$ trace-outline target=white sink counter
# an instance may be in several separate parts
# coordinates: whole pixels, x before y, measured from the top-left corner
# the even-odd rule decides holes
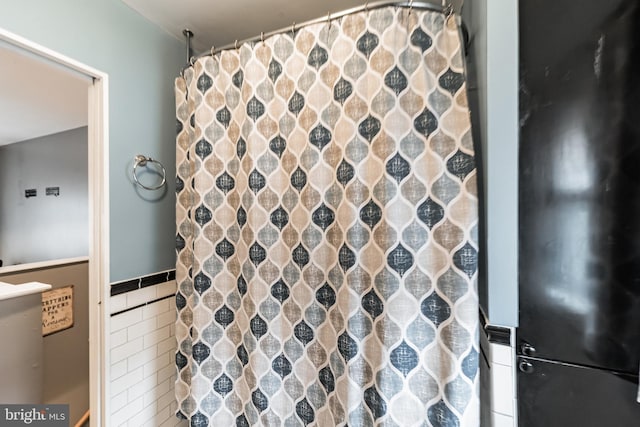
[[[39,293],[50,289],[53,287],[51,285],[38,282],[31,282],[23,284],[17,285],[0,282],[0,301],[19,297],[32,294]]]

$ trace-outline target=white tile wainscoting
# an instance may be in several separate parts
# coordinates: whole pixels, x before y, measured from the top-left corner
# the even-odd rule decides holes
[[[483,377],[487,382],[489,406],[483,409],[489,412],[483,418],[492,425],[485,427],[517,427],[517,411],[515,337],[515,329],[485,324],[483,333],[481,333],[481,347],[485,360],[483,367],[488,369],[488,375]]]
[[[186,421],[180,421],[175,415],[176,406],[174,392],[174,385],[176,372],[174,360],[176,347],[175,334],[176,309],[174,296],[176,291],[175,272],[171,271],[113,284],[111,289],[110,312],[110,417],[109,426],[144,427],[152,427],[187,426]]]

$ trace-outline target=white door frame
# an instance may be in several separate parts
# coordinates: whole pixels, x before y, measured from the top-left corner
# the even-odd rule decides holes
[[[106,408],[108,404],[107,396],[106,345],[105,327],[109,314],[109,208],[108,167],[109,163],[108,152],[108,75],[24,38],[0,28],[0,40],[29,52],[40,58],[56,63],[68,69],[92,78],[94,83],[88,89],[88,166],[89,222],[89,364],[91,427],[107,426],[107,417]]]

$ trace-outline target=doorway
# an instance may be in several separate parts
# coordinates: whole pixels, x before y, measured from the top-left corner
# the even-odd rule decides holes
[[[84,296],[75,303],[82,304],[89,325],[84,324],[88,338],[88,382],[90,418],[90,426],[106,425],[104,412],[105,392],[105,376],[104,351],[105,347],[104,325],[108,317],[103,303],[108,297],[108,227],[109,223],[108,196],[108,75],[14,34],[0,29],[0,47],[21,57],[42,65],[53,73],[66,74],[70,80],[84,81],[85,121],[76,131],[86,135],[86,177],[86,242],[82,256],[76,253],[57,255],[53,249],[39,255],[41,259],[30,259],[24,264],[0,267],[0,274],[4,277],[32,272],[46,276],[49,268],[54,270],[67,265],[76,268],[85,262],[85,273],[88,278]],[[38,196],[38,189],[42,198],[62,197],[64,189],[52,183],[41,188],[21,188],[16,190],[24,193],[25,200]],[[65,105],[65,96],[58,99],[58,109]],[[72,426],[79,420],[75,414],[70,420]],[[65,245],[64,240],[59,242],[60,247]],[[73,369],[73,365],[66,368]],[[67,129],[60,132],[71,131]]]

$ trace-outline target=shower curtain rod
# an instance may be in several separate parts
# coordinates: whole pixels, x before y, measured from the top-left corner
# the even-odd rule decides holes
[[[224,50],[237,49],[241,44],[261,41],[268,37],[287,32],[294,32],[304,27],[341,18],[351,14],[380,8],[390,6],[402,7],[412,9],[429,10],[443,13],[450,15],[455,13],[451,0],[443,0],[442,4],[438,4],[427,2],[404,1],[400,2],[396,0],[383,0],[369,3],[332,14],[328,13],[326,17],[318,18],[298,24],[294,22],[291,27],[284,28],[266,33],[261,33],[260,35],[225,45],[220,48],[212,47],[210,51],[199,54],[191,57],[190,62],[186,67],[187,69],[196,59],[208,56],[212,56]]]

